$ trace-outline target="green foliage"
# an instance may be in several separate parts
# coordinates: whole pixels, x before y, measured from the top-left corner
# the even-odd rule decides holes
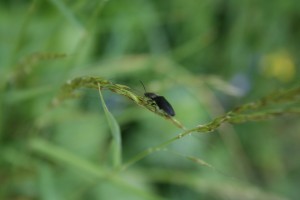
[[[112,133],[113,139],[112,147],[113,151],[113,162],[115,167],[119,167],[121,164],[121,159],[122,161],[121,154],[121,147],[122,149],[121,140],[121,133],[120,128],[116,120],[113,116],[109,111],[106,105],[101,92],[101,87],[99,83],[98,84],[99,93],[102,105],[108,122],[110,128]]]
[[[299,2],[289,0],[268,2],[247,0],[243,1],[148,1],[144,0],[122,1],[66,1],[59,0],[33,1],[1,1],[0,6],[0,173],[0,199],[204,199],[297,199],[300,195],[298,188],[300,181],[299,140],[300,89],[298,59],[300,31],[299,25]],[[144,82],[148,91],[157,93],[169,100],[176,112],[176,117],[171,117],[144,95],[140,80]]]

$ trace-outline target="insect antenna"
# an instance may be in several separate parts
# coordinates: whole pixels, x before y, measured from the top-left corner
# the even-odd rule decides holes
[[[144,89],[145,93],[147,92],[145,87],[142,81],[140,79],[140,82],[142,85]]]

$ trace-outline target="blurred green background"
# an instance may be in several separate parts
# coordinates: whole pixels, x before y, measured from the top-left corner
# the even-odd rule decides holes
[[[298,199],[300,195],[300,125],[298,116],[287,116],[260,122],[249,122],[239,125],[224,124],[217,131],[207,134],[193,134],[172,143],[162,151],[154,152],[119,173],[113,173],[113,149],[111,132],[97,90],[81,88],[79,98],[67,100],[54,107],[50,106],[62,85],[76,76],[99,76],[116,83],[127,85],[142,95],[143,89],[138,80],[143,81],[149,91],[156,92],[166,97],[174,107],[177,119],[189,128],[206,123],[238,105],[256,100],[274,91],[299,85],[300,1],[292,0],[259,1],[209,0],[198,1],[186,0],[161,1],[139,0],[124,1],[112,0],[85,1],[63,0],[36,1],[1,0],[0,5],[0,194],[0,199],[24,200],[39,199],[206,199]],[[182,132],[171,123],[126,99],[109,91],[102,91],[108,108],[120,126],[122,138],[122,162],[130,161],[140,152],[163,142]],[[191,161],[188,156],[197,157],[199,162]],[[205,166],[202,161],[209,163],[212,167]]]

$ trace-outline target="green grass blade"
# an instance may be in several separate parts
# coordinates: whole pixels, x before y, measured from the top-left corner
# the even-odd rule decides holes
[[[39,185],[40,195],[41,199],[48,200],[56,199],[57,200],[61,200],[60,194],[56,187],[58,186],[55,183],[55,176],[53,172],[54,171],[48,164],[41,162],[39,162],[37,166],[39,177],[38,181]]]
[[[65,5],[63,1],[57,0],[50,0],[51,3],[55,6],[56,6],[59,11],[73,24],[77,27],[81,28],[82,30],[83,28],[83,27],[79,20],[75,17],[74,13],[71,11],[69,7]]]
[[[102,105],[108,122],[109,126],[111,130],[113,139],[112,143],[113,157],[113,164],[115,168],[119,167],[121,164],[122,157],[121,156],[121,148],[122,150],[121,143],[121,133],[120,128],[116,120],[113,116],[109,111],[106,105],[100,89],[100,84],[98,84],[99,89],[99,93]]]
[[[70,152],[47,141],[42,139],[33,139],[29,141],[29,147],[35,152],[44,155],[48,158],[55,161],[60,162],[68,166],[70,166],[80,170],[94,177],[101,178],[108,174],[108,171],[105,169],[95,165],[81,158]]]

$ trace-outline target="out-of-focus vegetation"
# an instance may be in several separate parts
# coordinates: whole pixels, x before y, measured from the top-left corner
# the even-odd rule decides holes
[[[143,0],[121,1],[110,0],[100,1],[72,1],[68,0],[30,1],[0,1],[0,199],[188,199],[299,199],[300,163],[299,87],[300,1],[293,0],[265,2],[249,0],[243,1],[212,0],[196,1],[151,1]],[[171,119],[156,109],[143,98],[143,89],[140,80],[144,82],[148,91],[165,96],[175,109],[177,119]],[[181,124],[191,132],[180,129]],[[88,80],[79,83],[75,80]]]

